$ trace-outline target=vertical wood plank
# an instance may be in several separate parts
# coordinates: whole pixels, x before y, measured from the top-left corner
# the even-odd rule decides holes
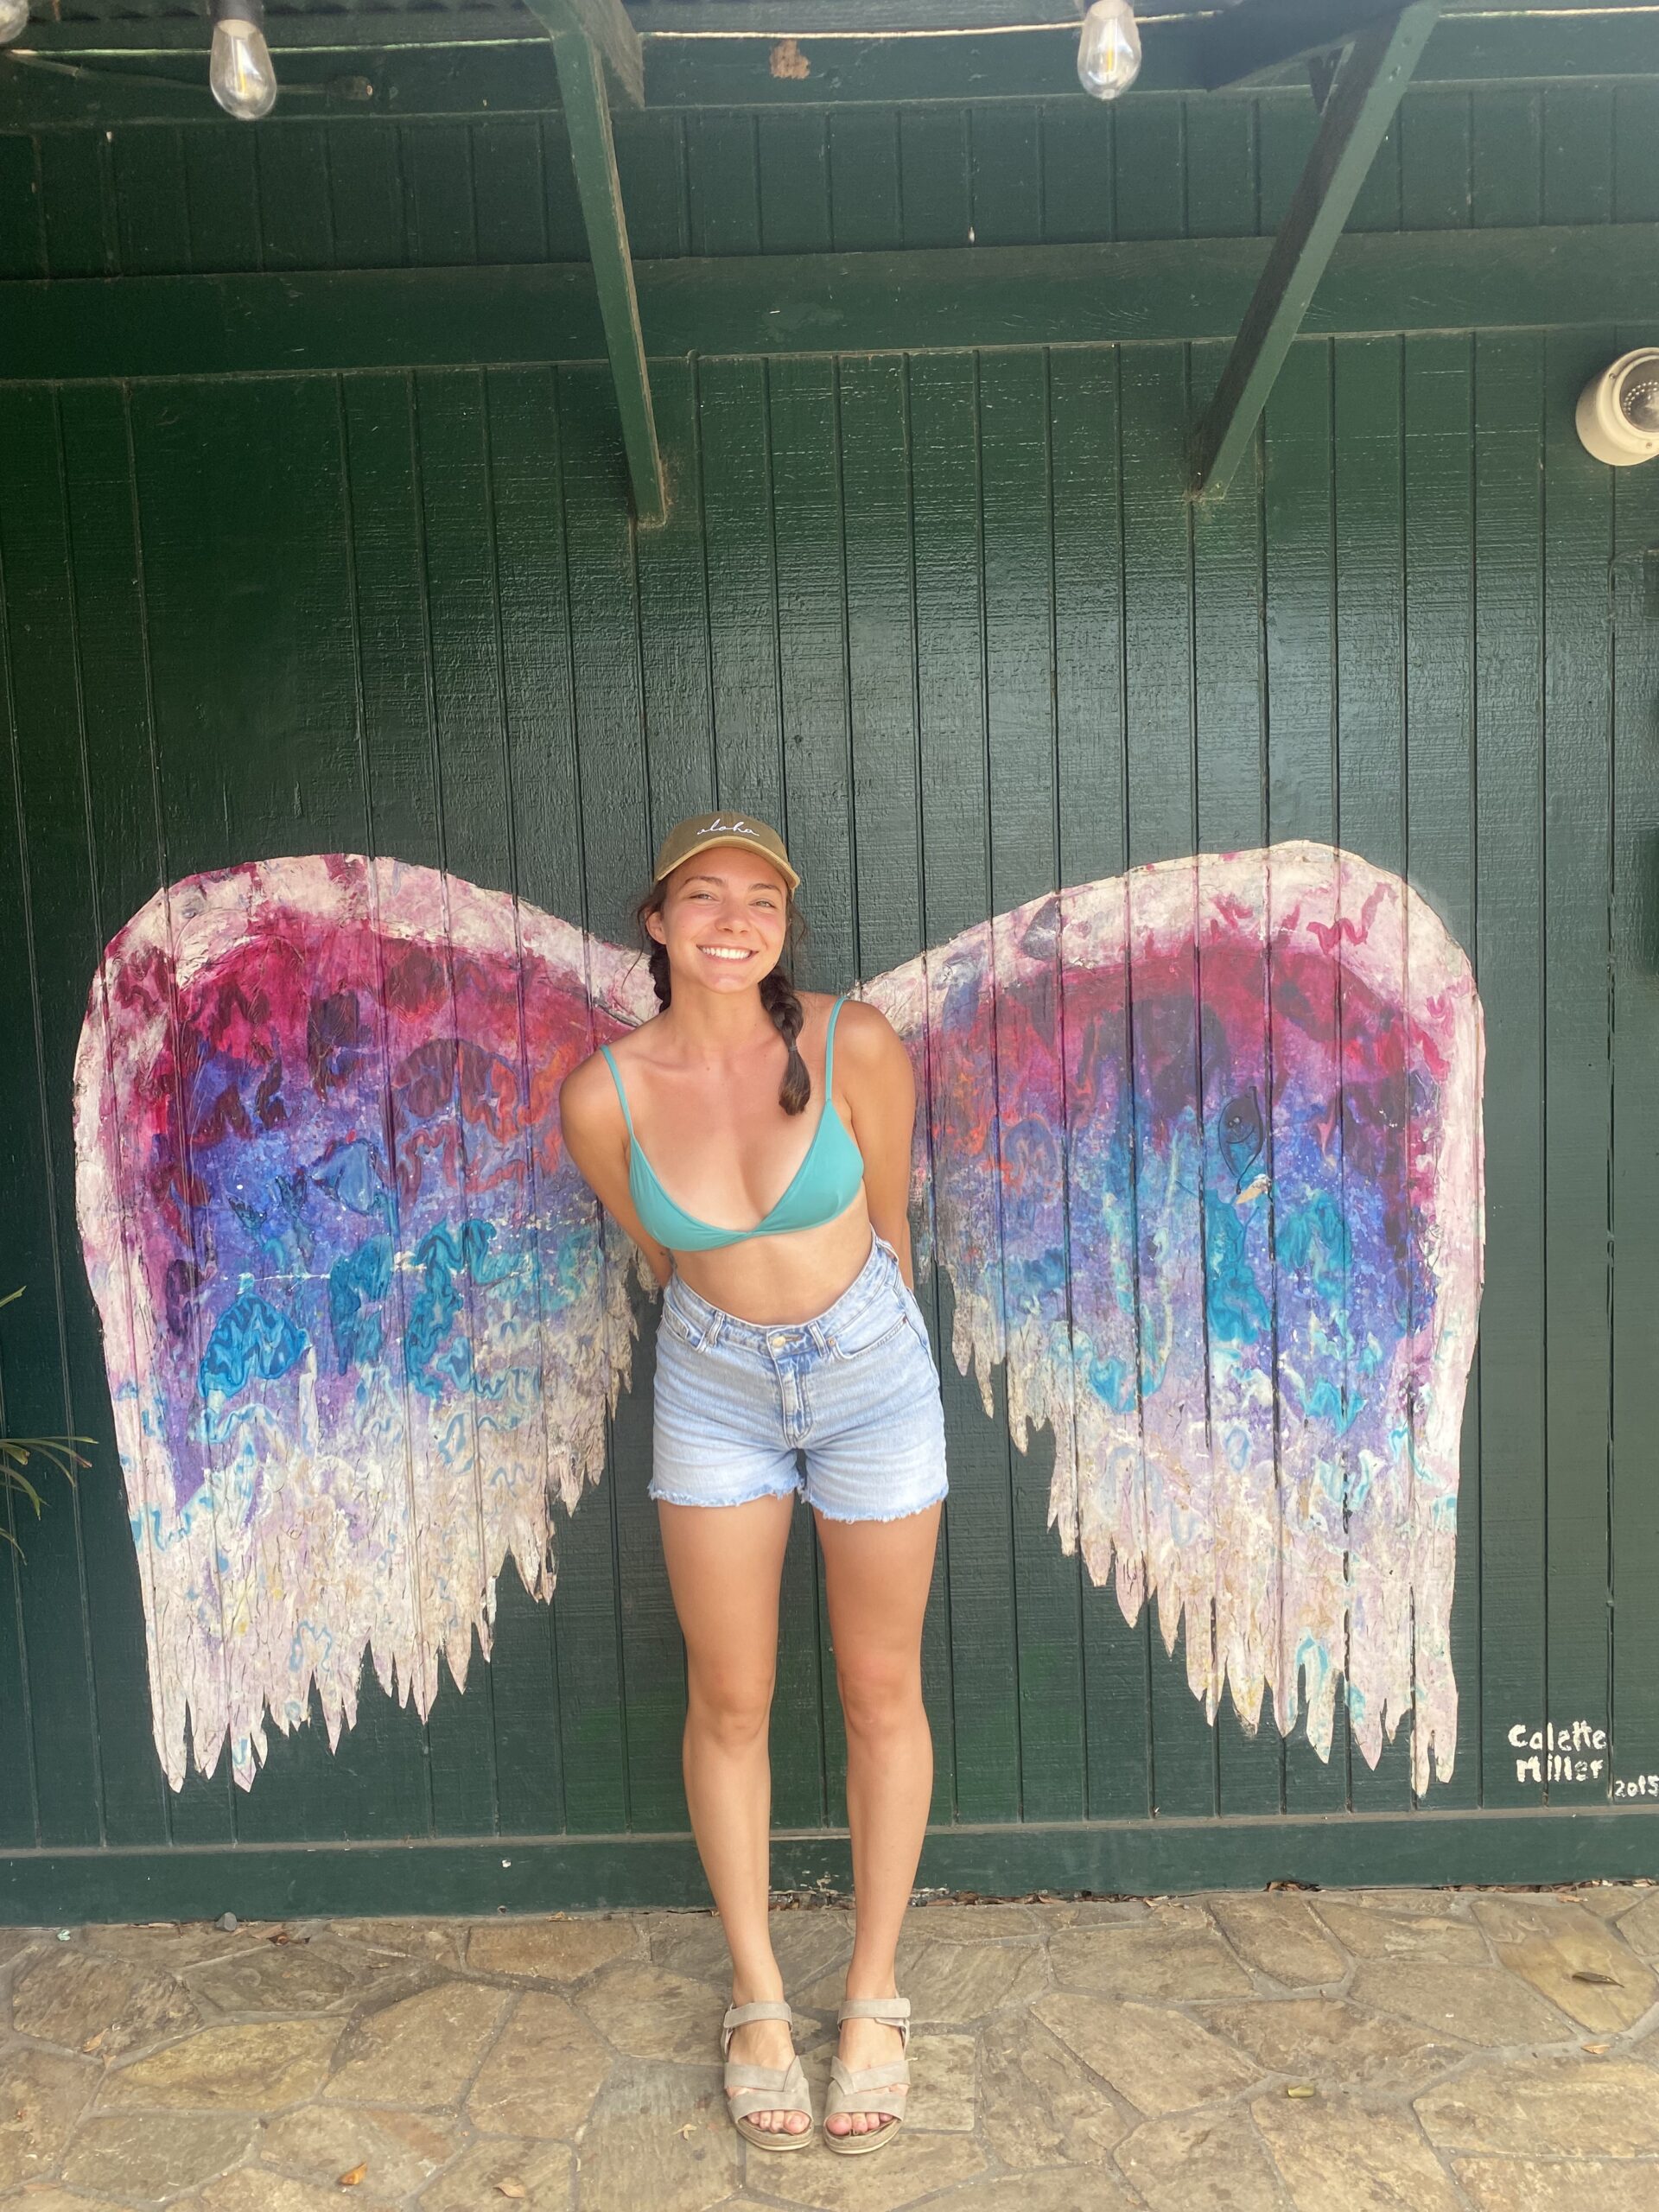
[[[470,133],[470,160],[474,188],[476,259],[481,263],[519,264],[542,261],[547,254],[546,210],[542,185],[542,146],[539,129],[533,119],[504,118],[474,126]]]
[[[1033,353],[985,356],[981,369],[980,409],[986,615],[986,709],[990,743],[993,912],[1001,916],[1058,886],[1055,575],[1048,359]],[[1056,1445],[1052,1431],[1031,1430],[1022,1452],[1007,1438],[1020,1730],[1020,1811],[1024,1819],[1079,1817],[1084,1809],[1085,1719],[1077,1557],[1066,1557],[1048,1524]],[[1020,955],[1004,941],[1028,976],[1017,999],[998,993],[994,1028],[1001,1159],[997,1220],[1005,1255],[1064,1245],[1065,1213],[1060,1131],[1065,1109],[1058,931],[1051,959]],[[1058,1283],[1033,1318],[1050,1329],[1065,1325],[1068,1301]],[[1013,1270],[1003,1268],[1003,1340],[1028,1316],[1015,1308]],[[1007,1437],[1010,1389],[1006,1362],[996,1376],[997,1427]],[[1033,1154],[1028,1174],[1018,1165],[1027,1145]]]
[[[1116,121],[1111,105],[1085,99],[1046,104],[1042,111],[1042,211],[1044,238],[1050,244],[1108,241],[1115,237]]]
[[[1659,1487],[1654,1481],[1654,1437],[1659,1433],[1659,1361],[1655,1358],[1653,1317],[1659,1295],[1659,1128],[1649,1109],[1659,1078],[1659,784],[1653,772],[1653,732],[1659,724],[1659,659],[1652,646],[1659,584],[1653,550],[1659,540],[1659,472],[1636,468],[1615,471],[1613,597],[1613,1114],[1615,1137],[1611,1198],[1617,1272],[1611,1320],[1612,1464],[1608,1536],[1613,1567],[1612,1770],[1617,1779],[1659,1770],[1659,1619],[1649,1594],[1659,1583]],[[1626,325],[1615,340],[1621,351],[1646,341],[1643,330]]]
[[[1060,884],[1066,889],[1122,872],[1127,863],[1127,771],[1122,690],[1123,584],[1118,427],[1118,353],[1104,349],[1056,350],[1049,360],[1054,555],[1056,708]],[[1079,1551],[1083,1688],[1084,1811],[1091,1818],[1139,1817],[1149,1813],[1149,1645],[1144,1617],[1131,1628],[1118,1602],[1119,1562],[1108,1582],[1096,1586],[1083,1572]],[[1091,1094],[1085,1058],[1092,1046],[1077,1008],[1063,997],[1061,1014],[1067,1102]],[[1099,1201],[1069,1176],[1070,1266],[1090,1265],[1088,1209]],[[1079,1467],[1079,1488],[1097,1478],[1101,1470]]]
[[[938,354],[914,359],[910,375],[918,718],[923,785],[924,944],[932,946],[990,916],[988,735],[982,676],[986,632],[982,595],[976,379],[971,355]],[[995,1484],[1006,1491],[1006,1459],[995,1452],[976,1387],[951,1357],[955,1303],[937,1266],[922,1288],[939,1352],[950,1486],[944,1519],[952,1691],[952,1757],[936,1770],[934,1819],[1007,1817],[1016,1759],[1017,1713],[1014,1691],[1014,1624],[1005,1554],[1000,1565],[983,1526],[996,1510]],[[938,1125],[928,1131],[931,1148],[939,1144]]]
[[[139,124],[117,128],[110,138],[119,245],[120,274],[154,275],[184,273],[191,267],[190,227],[181,132],[172,127]]]
[[[960,107],[931,105],[899,111],[899,189],[903,216],[903,244],[912,248],[966,245],[973,240],[967,111]]]
[[[359,124],[332,126],[329,140],[330,217],[336,265],[344,268],[397,267],[409,257],[400,131],[394,127],[372,128]]]
[[[969,109],[969,161],[973,235],[976,242],[988,245],[1039,243],[1043,236],[1042,199],[1042,110],[1037,106],[1009,102],[984,104]]]
[[[1611,1366],[1608,1321],[1613,1294],[1609,1194],[1612,1144],[1611,956],[1613,725],[1610,576],[1614,548],[1611,474],[1583,449],[1568,404],[1613,352],[1605,331],[1551,333],[1544,346],[1545,430],[1543,462],[1544,874],[1543,1065],[1548,1717],[1560,1724],[1582,1718],[1605,1728],[1611,1702],[1608,1504]],[[1548,1790],[1551,1803],[1571,1804],[1611,1796],[1609,1773],[1580,1783],[1576,1768]]]
[[[904,241],[899,181],[899,145],[897,111],[884,107],[855,105],[831,110],[827,125],[831,243],[836,251],[870,251],[896,247]]]
[[[80,962],[64,973],[70,943],[85,956],[85,816],[79,775],[80,719],[70,556],[55,397],[39,388],[12,397],[0,466],[0,573],[5,577],[7,687],[13,728],[6,772],[17,818],[10,824],[19,896],[7,924],[5,1014],[25,1083],[0,1156],[0,1191],[11,1251],[3,1292],[25,1285],[24,1298],[7,1309],[1,1389],[7,1429],[24,1436],[90,1431],[89,1406],[75,1394],[65,1357],[67,1280],[73,1250],[73,1163],[63,1156],[63,1120],[82,1005]],[[9,1503],[10,1525],[27,1557],[10,1576],[25,1662],[13,1679],[29,1683],[24,1699],[39,1841],[88,1847],[104,1840],[79,1491],[39,1462],[29,1471],[46,1503],[38,1519]],[[86,1477],[108,1481],[114,1457],[106,1436]]]
[[[1385,338],[1336,341],[1333,349],[1333,383],[1338,843],[1397,875],[1407,873],[1405,722],[1405,592],[1401,341]],[[1369,1565],[1380,1544],[1388,1557],[1410,1556],[1403,1535],[1376,1533],[1410,1521],[1407,1478],[1392,1468],[1368,1476],[1355,1457],[1349,1432],[1340,1444],[1351,1581],[1350,1650],[1398,1643],[1398,1657],[1388,1671],[1396,1679],[1409,1679],[1411,1615],[1399,1592],[1378,1583]],[[1353,1715],[1358,1721],[1351,1777],[1351,1802],[1357,1811],[1405,1811],[1411,1808],[1409,1718],[1388,1743],[1377,1739],[1383,1716]],[[1409,1299],[1402,1249],[1376,1257],[1372,1264],[1390,1269],[1395,1300],[1403,1316]],[[1344,1185],[1350,1179],[1349,1147],[1366,1135],[1352,1121],[1344,1077],[1342,1127]],[[1384,1209],[1389,1218],[1404,1221],[1409,1210],[1402,1149],[1399,1173]],[[1397,989],[1402,1010],[1409,1000],[1409,947],[1402,936]],[[1354,1025],[1345,1001],[1340,1011],[1343,1069],[1346,1071]],[[1350,1375],[1350,1392],[1370,1392],[1370,1384],[1357,1370]],[[1368,1764],[1367,1750],[1379,1753],[1375,1769]]]
[[[756,119],[758,174],[761,247],[766,252],[792,253],[828,251],[831,239],[828,120],[823,111],[763,111]]]
[[[1512,1725],[1541,1726],[1546,1714],[1545,1248],[1541,1192],[1545,1165],[1540,1013],[1544,990],[1544,917],[1537,890],[1544,873],[1541,515],[1541,343],[1531,335],[1478,337],[1475,359],[1477,959],[1485,1020],[1486,1274],[1481,1317],[1481,1516],[1474,1548],[1482,1582],[1484,1802],[1499,1805],[1541,1803],[1543,1786],[1519,1777],[1507,1733]]]
[[[560,430],[551,370],[492,371],[486,385],[503,705],[512,831],[511,860],[514,893],[527,903],[580,925],[583,912],[564,531],[560,486]],[[563,1729],[563,1692],[551,1605],[530,1605],[518,1586],[504,1586],[495,1654],[498,1798],[504,1834],[555,1833],[566,1825]],[[568,1569],[570,1518],[554,1506],[550,1530],[557,1589]],[[605,1518],[602,1501],[590,1492],[577,1509],[577,1517]],[[539,1211],[548,1198],[532,1160],[531,1201]]]
[[[1470,224],[1472,194],[1471,104],[1468,90],[1414,87],[1408,91],[1397,115],[1401,140],[1401,221],[1407,230],[1461,228]]]
[[[1124,353],[1122,405],[1125,688],[1130,866],[1196,850],[1192,548],[1188,505],[1183,496],[1188,397],[1185,348],[1152,345]],[[1160,1452],[1182,1459],[1207,1501],[1211,1475],[1205,1444],[1207,1387],[1204,1325],[1202,1222],[1196,1186],[1185,1171],[1167,1218],[1160,1211],[1173,1155],[1181,1154],[1183,1171],[1201,1155],[1195,1001],[1182,1065],[1192,1112],[1166,1124],[1153,1110],[1150,1085],[1163,1053],[1132,993],[1129,1026],[1135,1097],[1138,1296],[1146,1494],[1150,1497]],[[1202,1700],[1211,1670],[1211,1619],[1185,1618],[1179,1641],[1166,1598],[1149,1611],[1153,1809],[1166,1815],[1207,1815],[1215,1809],[1215,1741]],[[1176,1318],[1166,1369],[1158,1318],[1161,1298]],[[1140,925],[1133,898],[1128,918],[1132,948]],[[1159,1581],[1157,1559],[1147,1560],[1149,1592]]]
[[[37,140],[41,190],[41,215],[46,246],[46,274],[54,276],[97,276],[112,272],[117,264],[116,227],[106,156],[109,143],[101,133],[78,129],[42,130]]]
[[[262,266],[271,269],[319,269],[334,264],[332,199],[328,171],[329,133],[322,122],[265,122],[254,135],[258,169],[258,204],[262,231]],[[240,127],[228,123],[227,130]]]
[[[260,136],[228,123],[223,128],[209,125],[185,132],[183,142],[193,269],[200,272],[257,269],[264,266],[258,158]]]
[[[1406,627],[1405,756],[1408,850],[1412,886],[1424,895],[1472,959],[1476,951],[1473,682],[1473,350],[1470,338],[1433,336],[1405,339],[1403,409]],[[1437,1806],[1472,1806],[1480,1801],[1483,1683],[1478,1541],[1481,1516],[1479,1348],[1465,1400],[1458,1513],[1462,1555],[1456,1577],[1450,1635],[1460,1707],[1456,1767],[1450,1782],[1437,1783],[1431,1802]]]

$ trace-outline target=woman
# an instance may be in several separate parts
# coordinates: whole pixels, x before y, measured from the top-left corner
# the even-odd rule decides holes
[[[714,813],[679,822],[662,843],[652,889],[638,907],[661,1012],[571,1071],[560,1091],[563,1136],[578,1169],[646,1255],[664,1294],[657,1345],[652,1484],[689,1669],[683,1768],[693,1830],[733,1958],[733,2001],[721,2029],[734,2121],[750,2141],[773,2151],[804,2147],[811,2116],[768,1930],[769,1711],[774,1681],[780,1572],[798,1491],[816,1514],[848,1744],[847,1790],[857,1915],[823,2138],[838,2152],[873,2151],[898,2132],[907,2087],[908,2004],[895,1993],[895,1951],[920,1852],[931,1796],[933,1751],[921,1694],[920,1638],[946,1480],[938,1376],[912,1287],[906,1208],[916,1091],[906,1051],[882,1014],[868,1003],[794,989],[779,963],[799,924],[792,897],[800,881],[776,832],[753,817]]]

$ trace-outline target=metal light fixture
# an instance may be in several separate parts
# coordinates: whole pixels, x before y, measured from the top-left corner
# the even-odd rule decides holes
[[[0,0],[0,47],[16,41],[27,27],[29,18],[29,0]]]
[[[269,113],[276,102],[278,86],[263,29],[263,0],[214,0],[214,21],[209,78],[213,97],[225,111],[239,119],[256,120]]]
[[[1142,64],[1141,40],[1131,0],[1093,0],[1084,18],[1077,57],[1077,73],[1084,90],[1103,100],[1115,98],[1132,85]]]
[[[1586,386],[1577,404],[1575,421],[1580,441],[1593,458],[1615,467],[1634,466],[1659,456],[1659,347],[1646,347],[1625,353]]]

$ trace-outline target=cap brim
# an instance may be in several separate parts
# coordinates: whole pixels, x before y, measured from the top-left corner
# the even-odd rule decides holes
[[[792,889],[799,889],[801,879],[790,864],[779,859],[776,855],[743,839],[715,836],[693,844],[687,851],[658,869],[652,880],[659,880],[690,859],[702,853],[724,847],[759,853],[772,865],[785,876]]]

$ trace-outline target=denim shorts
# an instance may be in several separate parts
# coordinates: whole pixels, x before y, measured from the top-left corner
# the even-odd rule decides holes
[[[921,1309],[903,1280],[894,1248],[873,1230],[872,1250],[856,1278],[827,1310],[810,1321],[768,1325],[741,1319],[711,1304],[674,1274],[663,1293],[654,1388],[652,1499],[676,1504],[732,1505],[765,1497],[801,1494],[820,1515],[836,1521],[886,1521],[919,1512],[946,1496],[945,1441],[939,1378]]]

